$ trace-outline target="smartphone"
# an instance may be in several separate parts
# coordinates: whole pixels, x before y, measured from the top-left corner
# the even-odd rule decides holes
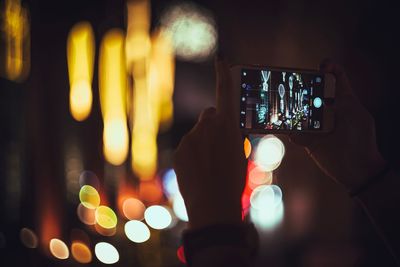
[[[334,101],[335,89],[335,77],[331,74],[324,74],[317,71],[282,68],[254,65],[232,65],[231,70],[232,80],[236,93],[240,98],[238,107],[240,115],[240,127],[242,131],[249,134],[254,133],[262,134],[263,133],[290,133],[294,132],[315,133],[326,133],[332,131],[334,127],[334,114],[331,103]]]

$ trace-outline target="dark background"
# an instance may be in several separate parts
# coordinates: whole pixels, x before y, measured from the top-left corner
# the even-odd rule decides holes
[[[66,195],[64,181],[64,151],[71,141],[82,148],[85,168],[95,171],[99,177],[103,176],[103,161],[101,141],[102,125],[98,96],[96,70],[93,77],[94,103],[90,117],[83,123],[75,122],[68,112],[68,76],[66,56],[66,42],[69,30],[78,21],[87,20],[92,23],[95,33],[97,50],[103,34],[112,27],[125,28],[125,0],[76,0],[64,1],[32,0],[23,2],[30,8],[31,28],[31,70],[29,78],[24,83],[14,83],[0,78],[0,149],[0,231],[6,239],[5,246],[0,249],[0,266],[11,266],[71,266],[80,265],[71,260],[61,263],[42,255],[39,251],[24,248],[19,241],[19,230],[26,226],[35,229],[40,207],[34,204],[40,193],[50,191],[61,196]],[[220,49],[230,63],[256,63],[284,67],[316,69],[322,59],[329,57],[343,65],[355,92],[376,120],[377,141],[381,151],[388,162],[398,165],[400,142],[398,136],[399,71],[397,66],[399,50],[398,8],[395,1],[316,0],[252,1],[196,1],[215,15],[218,26]],[[291,144],[283,137],[288,152],[277,174],[288,204],[297,196],[304,200],[308,216],[307,230],[299,235],[293,233],[298,220],[288,207],[284,226],[273,234],[263,234],[259,266],[366,266],[394,266],[393,262],[361,209],[349,198],[344,190],[322,174],[305,155],[302,149]],[[175,89],[175,120],[172,129],[159,137],[160,150],[173,150],[181,137],[194,123],[199,112],[214,103],[214,78],[213,62],[195,63],[177,61]],[[59,208],[57,215],[66,224],[64,231],[78,223],[73,217],[74,209],[63,197],[49,200]],[[156,26],[158,18],[165,7],[174,1],[152,1],[152,27]],[[169,265],[160,265],[150,261],[142,266],[180,266],[175,260]],[[172,166],[168,157],[162,164]],[[95,259],[92,266],[101,266]],[[120,261],[120,265],[132,265]]]

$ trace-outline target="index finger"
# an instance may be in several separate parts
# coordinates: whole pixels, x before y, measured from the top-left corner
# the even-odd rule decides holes
[[[236,91],[233,87],[229,68],[225,60],[220,57],[217,58],[215,63],[217,84],[216,82],[216,93],[217,113],[227,120],[239,125],[239,111],[238,107],[239,101],[239,96]]]

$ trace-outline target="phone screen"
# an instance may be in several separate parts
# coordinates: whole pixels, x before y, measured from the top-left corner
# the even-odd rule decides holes
[[[317,73],[307,73],[279,70],[273,70],[266,68],[255,69],[251,68],[243,68],[241,71],[241,89],[240,112],[240,127],[246,129],[300,131],[318,131],[323,129],[323,117],[324,75]]]

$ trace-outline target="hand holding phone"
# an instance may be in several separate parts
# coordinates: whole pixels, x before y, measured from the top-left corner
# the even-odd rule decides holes
[[[361,103],[353,92],[347,77],[340,65],[327,61],[321,65],[321,72],[333,74],[336,80],[335,100],[331,107],[335,113],[335,127],[332,132],[320,135],[312,135],[300,132],[293,132],[290,136],[290,140],[296,144],[304,146],[307,152],[321,170],[328,176],[343,186],[349,191],[353,191],[363,185],[383,169],[385,168],[386,164],[380,153],[376,142],[375,127],[374,119]]]
[[[329,74],[325,74],[318,71],[300,70],[251,65],[236,65],[231,68],[231,72],[234,90],[240,90],[240,102],[238,111],[240,114],[240,128],[246,133],[282,133],[301,132],[314,133],[329,132],[333,130],[334,126],[334,113],[331,107],[327,103],[333,102],[335,91],[335,79],[333,75]]]

